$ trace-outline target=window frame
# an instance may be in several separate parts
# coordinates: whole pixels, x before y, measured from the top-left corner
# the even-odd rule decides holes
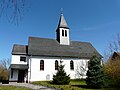
[[[59,64],[58,66],[58,60],[55,60],[55,70],[59,70],[58,69]]]
[[[40,60],[40,71],[44,71],[44,60]]]
[[[70,70],[74,70],[74,63],[72,59],[70,62]]]
[[[26,62],[26,57],[24,56],[20,56],[20,61],[22,62]]]

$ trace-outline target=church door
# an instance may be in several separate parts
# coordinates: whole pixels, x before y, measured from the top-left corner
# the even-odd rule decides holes
[[[25,74],[25,70],[19,70],[18,73],[18,83],[23,83],[24,81]]]

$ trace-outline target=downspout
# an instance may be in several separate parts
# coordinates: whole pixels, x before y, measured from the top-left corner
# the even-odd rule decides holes
[[[30,59],[30,71],[29,82],[30,84],[31,78],[31,62],[32,58],[31,60],[32,56],[31,54]]]

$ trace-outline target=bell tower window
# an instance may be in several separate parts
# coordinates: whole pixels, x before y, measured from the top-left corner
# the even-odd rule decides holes
[[[65,37],[67,37],[67,30],[65,30]]]
[[[64,36],[64,30],[62,30],[62,36]]]

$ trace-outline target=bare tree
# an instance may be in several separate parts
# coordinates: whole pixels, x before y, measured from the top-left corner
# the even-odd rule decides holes
[[[17,23],[21,20],[23,12],[23,10],[25,6],[25,1],[27,0],[0,0],[0,17],[5,16],[8,20],[8,21],[13,23],[13,22]]]
[[[11,61],[10,59],[4,59],[4,60],[0,60],[1,61],[0,64],[0,65],[2,68],[7,70],[9,68]]]
[[[116,52],[120,52],[120,34],[117,34],[115,38],[112,42],[110,42],[107,49],[105,50],[104,55],[104,61],[108,60],[113,53]]]
[[[77,77],[81,79],[85,79],[83,78],[87,76],[86,75],[88,68],[88,61],[86,60],[84,61],[80,61],[82,62],[77,63],[76,74]]]
[[[120,51],[120,34],[117,34],[116,39],[112,42],[110,43],[109,48],[111,53]]]
[[[106,50],[108,50],[104,52],[104,62],[105,60],[104,68],[104,72],[106,76],[105,75],[106,79],[105,81],[106,85],[107,85],[107,84],[111,86],[111,85],[114,86],[115,84],[115,86],[120,83],[120,58],[116,57],[115,56],[113,60],[113,56],[114,52],[120,52],[120,34],[117,34],[115,38],[109,45]]]

